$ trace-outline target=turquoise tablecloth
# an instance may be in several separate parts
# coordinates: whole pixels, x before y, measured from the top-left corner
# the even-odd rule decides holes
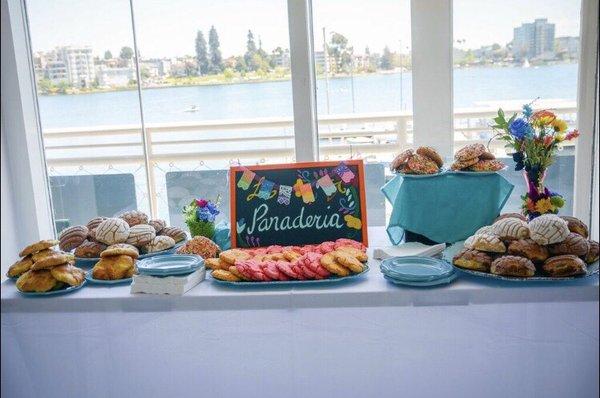
[[[515,187],[499,174],[477,175],[469,175],[454,173],[446,173],[438,176],[427,178],[404,178],[398,175],[383,186],[381,190],[393,208],[387,230],[390,239],[393,244],[401,243],[405,230],[424,236],[433,241],[451,243],[465,239],[482,226],[490,224],[496,218]]]

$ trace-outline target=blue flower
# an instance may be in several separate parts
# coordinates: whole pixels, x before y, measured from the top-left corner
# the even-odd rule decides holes
[[[516,139],[521,140],[530,133],[529,125],[527,121],[521,118],[516,118],[518,119],[513,120],[509,126],[509,130],[511,135],[513,135]]]
[[[207,206],[205,207],[214,215],[218,215],[220,212],[217,207],[213,202],[208,202]]]
[[[214,222],[215,220],[215,214],[211,213],[211,211],[206,207],[202,207],[204,208],[198,208],[196,212],[197,219],[201,221],[210,222]]]
[[[532,116],[533,112],[533,110],[530,104],[525,104],[527,105],[523,105],[522,109],[523,111],[523,115],[528,119]]]

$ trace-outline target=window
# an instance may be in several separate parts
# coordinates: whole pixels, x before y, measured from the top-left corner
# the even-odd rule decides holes
[[[412,138],[411,125],[412,95],[410,2],[406,0],[390,1],[353,2],[351,6],[340,0],[315,0],[313,4],[315,53],[314,57],[317,80],[319,151],[321,160],[364,158],[366,165],[369,225],[384,225],[386,218],[384,201],[379,189],[385,182],[388,162],[403,148],[411,145]]]
[[[390,177],[386,164],[403,148],[418,142],[441,142],[444,149],[453,137],[456,149],[469,142],[490,140],[489,123],[499,105],[509,112],[537,97],[537,107],[554,109],[573,126],[576,122],[577,100],[579,1],[562,0],[549,7],[539,0],[524,5],[513,0],[495,4],[464,0],[450,2],[411,2],[407,0],[349,2],[338,0],[286,1],[282,0],[170,1],[111,0],[104,2],[65,0],[49,3],[38,0],[26,0],[44,144],[57,228],[82,222],[96,214],[113,215],[133,207],[181,226],[180,209],[192,196],[220,197],[227,211],[226,171],[231,163],[291,162],[314,154],[313,143],[318,140],[320,160],[365,159],[370,225],[384,225],[388,213],[378,188]],[[573,212],[573,180],[593,170],[589,161],[574,165],[575,144],[562,150],[546,184],[566,196],[565,214]],[[316,110],[301,88],[311,91],[313,66],[316,73]],[[443,87],[423,84],[424,80],[444,70]],[[522,176],[510,169],[504,173],[519,188]],[[516,188],[507,209],[516,210],[521,190]],[[453,81],[449,59],[452,40],[447,33],[453,24]],[[493,151],[511,164],[504,150],[494,142]],[[414,133],[413,123],[429,125]],[[317,123],[319,136],[314,135],[313,124]],[[454,114],[454,132],[449,120]],[[292,77],[291,54],[295,63]]]
[[[133,43],[129,3],[124,0],[106,2],[82,1],[49,2],[37,0],[28,0],[27,5],[42,132],[53,205],[55,223],[58,231],[69,225],[83,224],[96,215],[111,216],[136,207],[149,212],[145,166],[143,158],[142,129],[136,79],[130,53]],[[106,80],[110,78],[115,83],[112,87]]]
[[[579,14],[581,6],[580,1],[561,0],[548,7],[547,2],[536,0],[525,3],[514,0],[490,2],[481,2],[470,0],[454,0],[454,86],[455,150],[470,142],[478,141],[487,144],[492,135],[489,125],[499,106],[509,115],[521,110],[522,105],[535,100],[533,106],[538,109],[549,109],[568,122],[570,128],[576,128],[580,21]],[[576,140],[565,146],[550,169],[545,183],[551,189],[563,195],[567,202],[560,214],[572,214]],[[516,186],[505,208],[508,212],[520,210],[523,181],[522,172],[514,171],[514,162],[508,157],[501,141],[491,141],[490,148],[510,167],[502,174]]]

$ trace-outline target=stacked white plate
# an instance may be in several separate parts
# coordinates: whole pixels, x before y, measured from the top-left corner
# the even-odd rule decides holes
[[[175,254],[149,258],[140,261],[137,266],[139,275],[134,275],[130,293],[171,294],[179,295],[183,294],[202,281],[205,277],[205,272],[204,261],[200,256],[186,255],[178,255]]]
[[[413,256],[407,256],[405,257],[394,257],[383,260],[380,265],[381,271],[386,279],[392,283],[399,285],[418,287],[427,287],[447,284],[452,282],[457,276],[452,265],[443,260],[434,258]]]

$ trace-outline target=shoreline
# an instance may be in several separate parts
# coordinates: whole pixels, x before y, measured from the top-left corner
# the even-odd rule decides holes
[[[168,84],[152,86],[142,86],[142,90],[157,89],[164,89],[182,87],[216,86],[246,84],[277,82],[291,81],[291,74],[287,74],[283,77],[248,79],[235,78],[230,80],[216,81],[212,80],[204,82],[175,84]],[[129,91],[137,91],[137,86],[113,87],[105,89],[96,89],[66,93],[38,93],[38,96],[48,97],[61,96],[83,95]],[[488,68],[523,68],[519,65],[468,65],[466,66],[454,65],[453,70],[477,69]],[[404,73],[412,73],[412,69],[407,69],[403,71],[397,70],[383,71],[354,73],[353,76],[358,77],[362,76],[383,75],[390,75]],[[562,62],[535,66],[531,66],[531,68],[575,64],[575,62]],[[327,77],[331,80],[349,78],[351,74],[338,74]],[[317,80],[322,80],[326,77],[322,74],[316,77]]]

